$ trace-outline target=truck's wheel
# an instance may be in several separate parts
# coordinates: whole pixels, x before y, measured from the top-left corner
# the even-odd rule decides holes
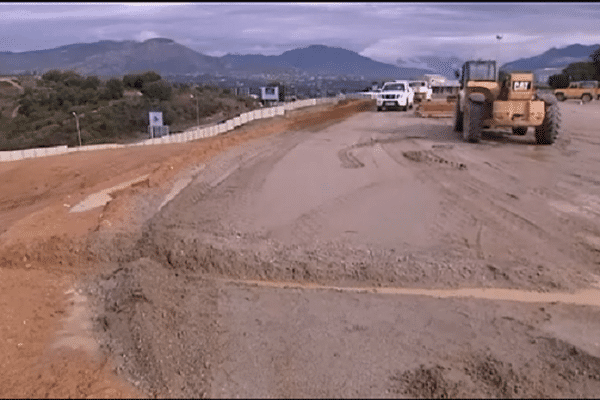
[[[401,111],[406,112],[408,108],[408,105],[404,105],[406,106],[401,106],[400,109]]]
[[[458,132],[462,132],[463,130],[463,113],[460,112],[460,107],[458,99],[456,101],[455,112],[454,131]]]
[[[484,109],[483,104],[471,101],[467,101],[466,108],[463,117],[463,138],[468,141],[472,143],[478,143],[481,137],[481,132]]]
[[[554,143],[559,133],[560,123],[560,112],[557,104],[553,102],[544,100],[545,102],[545,114],[543,122],[541,125],[535,128],[535,135],[537,144],[549,145]]]
[[[561,102],[566,100],[566,99],[563,93],[556,93],[556,95],[555,96],[558,101],[562,101]]]
[[[513,134],[516,135],[522,136],[526,135],[527,131],[527,127],[513,127],[512,130]]]
[[[378,106],[377,109],[377,111],[382,111],[382,107],[380,106]]]
[[[581,100],[584,102],[588,102],[592,100],[592,98],[590,94],[583,94]]]

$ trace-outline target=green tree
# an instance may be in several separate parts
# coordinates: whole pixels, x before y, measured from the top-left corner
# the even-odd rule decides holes
[[[562,73],[560,74],[551,75],[548,80],[548,84],[554,89],[561,88],[565,88],[569,86],[570,81],[568,76]]]
[[[594,79],[599,80],[600,80],[600,46],[597,50],[592,53],[590,57],[592,60],[592,64],[594,68]]]
[[[74,71],[64,71],[62,78],[62,82],[66,85],[64,86],[73,87],[81,87],[85,81],[85,79]]]
[[[122,80],[124,87],[129,88],[133,88],[134,86],[133,87],[136,77],[137,76],[130,74],[126,74],[128,75],[124,75]]]
[[[142,74],[132,74],[124,75],[123,79],[123,83],[125,87],[130,88],[135,88],[141,90],[144,86],[146,84],[158,81],[162,79],[160,75],[153,71],[149,71]]]
[[[149,71],[141,75],[142,78],[144,83],[149,83],[161,80],[162,79],[160,75],[157,73],[153,71]]]
[[[119,99],[123,97],[124,89],[123,84],[119,79],[113,78],[109,80],[108,80],[106,84],[106,92],[108,99]]]
[[[97,90],[100,85],[100,81],[98,77],[94,76],[88,76],[82,84],[81,87],[82,90],[89,89]]]
[[[56,70],[52,70],[48,71],[42,75],[42,80],[47,81],[55,82],[59,82],[62,81],[62,73],[60,70],[54,69]]]
[[[592,62],[577,62],[568,65],[562,72],[565,75],[569,76],[571,81],[575,81],[592,80],[595,74],[595,70],[594,66]]]
[[[172,93],[172,87],[167,83],[163,81],[156,81],[145,85],[141,90],[142,94],[150,99],[156,99],[165,101],[171,99]]]

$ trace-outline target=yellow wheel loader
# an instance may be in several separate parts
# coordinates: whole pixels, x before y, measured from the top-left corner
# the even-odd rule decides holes
[[[559,133],[560,116],[556,98],[552,95],[546,95],[538,94],[534,86],[533,73],[510,73],[502,82],[498,82],[498,73],[495,61],[479,61],[466,61],[462,67],[461,78],[461,86],[455,108],[454,119],[454,130],[463,133],[463,138],[470,142],[479,142],[482,129],[511,128],[513,135],[525,135],[529,127],[534,127],[537,144],[553,144]]]

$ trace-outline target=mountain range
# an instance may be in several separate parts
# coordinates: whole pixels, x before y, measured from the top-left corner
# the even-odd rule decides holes
[[[579,44],[573,44],[560,49],[553,48],[537,56],[519,59],[505,64],[501,68],[508,72],[519,70],[528,70],[532,71],[547,68],[552,68],[563,69],[571,63],[583,61],[591,61],[590,56],[593,52],[599,48],[600,44],[586,46]]]
[[[10,52],[0,52],[0,74],[16,74],[28,71],[44,72],[51,69],[72,69],[83,75],[113,76],[149,70],[154,70],[163,75],[185,75],[218,74],[223,75],[269,73],[280,73],[287,72],[296,74],[323,75],[345,75],[362,76],[366,79],[382,79],[386,78],[407,79],[413,76],[433,72],[429,69],[411,68],[404,68],[375,61],[348,50],[320,45],[314,45],[303,48],[287,51],[277,56],[227,54],[222,57],[212,57],[192,50],[170,39],[154,38],[143,42],[129,41],[105,41],[67,45],[52,49],[16,53]]]
[[[118,76],[128,73],[154,70],[165,76],[174,75],[211,75],[234,76],[289,73],[295,75],[342,75],[360,77],[366,80],[399,79],[408,79],[428,73],[436,73],[453,79],[454,70],[459,68],[463,61],[456,57],[422,56],[398,59],[395,65],[379,62],[346,49],[321,45],[316,45],[290,50],[276,56],[230,54],[220,57],[209,56],[195,51],[166,38],[154,38],[143,42],[131,41],[106,41],[72,44],[52,49],[23,52],[0,52],[0,74],[16,74],[34,71],[42,73],[51,69],[72,69],[83,75]],[[507,71],[520,70],[539,70],[545,68],[563,68],[570,63],[578,61],[589,61],[589,55],[600,46],[596,45],[587,46],[576,44],[560,49],[553,48],[537,56],[520,59],[504,64],[503,69]]]
[[[196,52],[169,39],[157,38],[140,43],[135,41],[103,41],[92,43],[82,43],[63,46],[53,49],[15,53],[9,52],[0,52],[0,73],[7,74],[13,74],[26,71],[37,71],[41,73],[53,69],[72,69],[83,75],[94,75],[105,76],[122,75],[129,72],[136,72],[150,70],[155,70],[165,74],[183,74],[191,72],[214,73],[223,70],[224,64],[222,60]]]
[[[406,68],[384,63],[378,62],[349,50],[321,45],[312,45],[305,48],[293,49],[276,56],[252,55],[235,55],[229,54],[222,57],[228,68],[234,71],[243,71],[264,72],[289,70],[312,75],[340,75],[363,76],[368,79],[386,78],[407,79],[427,73],[432,73],[432,69],[414,68]]]

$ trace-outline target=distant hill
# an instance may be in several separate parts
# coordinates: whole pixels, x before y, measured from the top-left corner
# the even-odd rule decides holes
[[[236,71],[269,72],[296,71],[300,73],[304,72],[311,75],[346,75],[363,76],[367,79],[406,79],[426,73],[432,73],[430,69],[410,68],[402,68],[389,64],[378,62],[352,51],[340,48],[321,45],[312,45],[305,48],[294,49],[277,56],[251,55],[235,55],[229,54],[222,57],[230,69]]]
[[[107,76],[147,70],[155,70],[164,73],[184,74],[189,73],[214,73],[224,70],[223,62],[220,58],[208,56],[194,51],[169,39],[155,38],[143,42],[127,41],[104,41],[86,44],[75,44],[63,46],[54,49],[16,53],[8,52],[0,52],[0,74],[16,74],[26,71],[36,71],[40,73],[52,69],[73,69],[81,74]]]
[[[287,51],[277,56],[251,55],[235,55],[229,54],[222,57],[211,57],[190,49],[169,39],[155,38],[143,42],[129,41],[105,41],[67,45],[52,49],[17,53],[7,52],[0,52],[0,74],[18,74],[27,71],[35,71],[42,73],[51,69],[73,69],[84,75],[110,76],[149,70],[154,70],[163,75],[207,74],[264,73],[278,73],[282,72],[305,73],[312,75],[346,75],[363,76],[367,79],[406,79],[426,73],[432,73],[431,69],[415,68],[405,68],[378,62],[348,50],[320,45],[314,45],[304,48]]]
[[[583,61],[591,61],[590,56],[594,51],[600,47],[600,44],[586,46],[579,44],[575,44],[559,49],[553,48],[537,56],[520,59],[504,64],[501,68],[507,72],[519,70],[525,70],[529,71],[538,70],[546,68],[563,68],[571,63]]]

